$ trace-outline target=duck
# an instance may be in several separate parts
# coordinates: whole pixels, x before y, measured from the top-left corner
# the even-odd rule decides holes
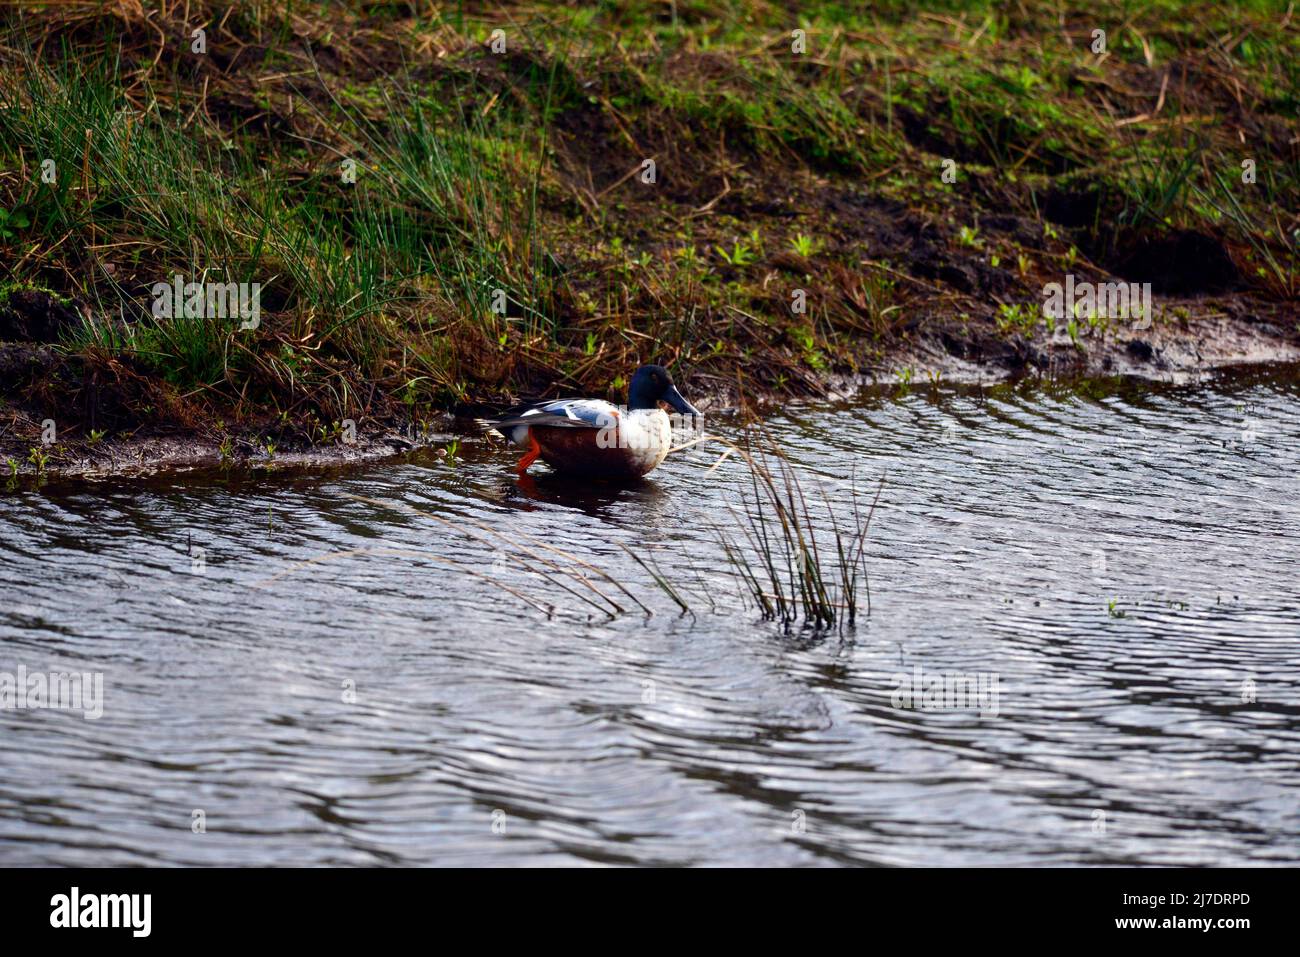
[[[673,422],[659,403],[665,403],[682,416],[691,416],[690,427],[697,427],[703,414],[680,393],[667,369],[660,365],[645,365],[638,368],[630,381],[627,406],[623,409],[603,399],[571,398],[530,402],[507,409],[496,417],[483,423],[526,451],[515,468],[521,479],[539,457],[558,473],[610,479],[637,479],[656,469],[666,459],[672,442]]]

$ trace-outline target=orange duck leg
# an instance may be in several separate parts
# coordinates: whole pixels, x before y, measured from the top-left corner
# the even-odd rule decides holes
[[[542,450],[532,432],[531,427],[528,431],[529,446],[529,450],[522,456],[517,465],[517,474],[521,477],[525,476],[528,469],[540,454]]]

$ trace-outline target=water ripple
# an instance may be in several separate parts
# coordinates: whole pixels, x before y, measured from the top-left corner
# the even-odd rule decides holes
[[[759,622],[725,569],[713,531],[743,488],[741,465],[704,448],[674,458],[642,488],[584,492],[542,481],[532,498],[516,490],[503,453],[467,436],[455,468],[429,455],[353,469],[248,477],[195,474],[136,481],[57,483],[0,498],[0,672],[103,672],[103,717],[53,710],[0,710],[0,862],[11,864],[1197,864],[1298,863],[1300,744],[1299,396],[1292,376],[1224,380],[1209,387],[1069,392],[1049,387],[911,393],[848,405],[798,407],[768,423],[841,514],[886,481],[870,544],[872,617],[844,635],[785,635]],[[996,680],[996,696],[900,707],[899,687],[914,677]],[[670,569],[695,610],[684,617],[627,554],[625,546]],[[600,573],[628,588],[650,611],[646,614]]]

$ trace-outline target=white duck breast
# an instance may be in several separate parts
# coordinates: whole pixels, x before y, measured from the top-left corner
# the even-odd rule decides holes
[[[671,423],[668,415],[660,409],[641,409],[625,413],[619,417],[617,442],[633,469],[643,475],[658,467],[666,458],[670,448],[672,439]]]

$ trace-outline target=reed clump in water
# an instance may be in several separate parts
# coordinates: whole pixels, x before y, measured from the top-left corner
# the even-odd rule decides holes
[[[742,493],[739,507],[731,507],[738,534],[722,528],[715,529],[732,570],[767,620],[778,621],[788,629],[801,621],[805,626],[820,629],[855,624],[861,599],[870,613],[869,581],[865,561],[865,548],[871,520],[883,486],[883,478],[868,509],[862,508],[853,482],[851,524],[841,522],[824,487],[811,496],[790,460],[773,438],[764,431],[750,428],[741,444],[726,443],[748,466],[749,493]],[[819,525],[823,511],[826,525]]]

